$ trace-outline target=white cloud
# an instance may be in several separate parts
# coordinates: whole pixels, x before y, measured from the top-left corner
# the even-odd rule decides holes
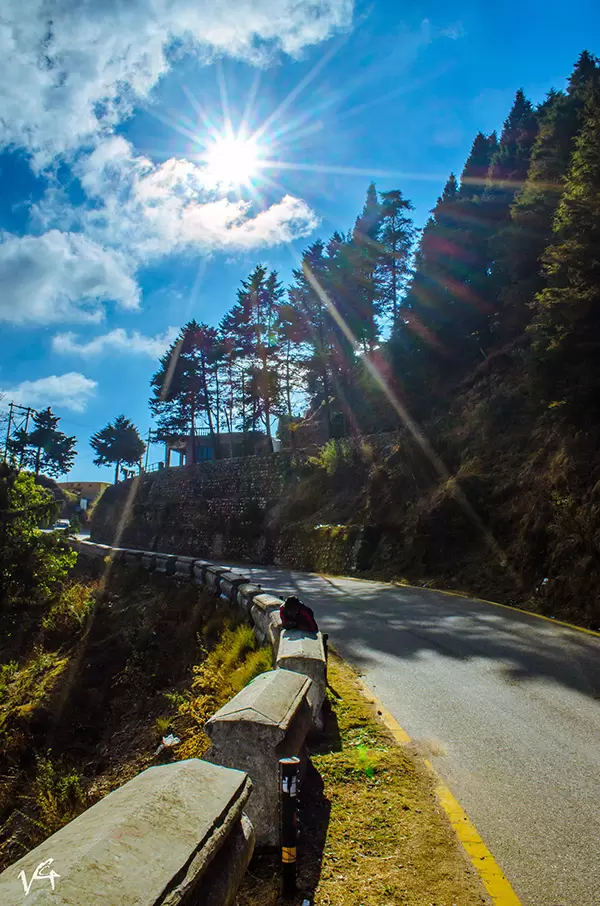
[[[208,177],[206,167],[188,160],[173,158],[158,164],[136,154],[131,144],[121,137],[112,136],[98,144],[91,154],[80,156],[75,171],[93,204],[74,209],[57,200],[54,192],[34,209],[35,222],[42,227],[68,224],[81,229],[97,243],[118,248],[138,264],[179,251],[247,250],[281,244],[309,235],[319,223],[318,218],[304,200],[288,195],[264,210],[256,212],[249,202],[231,198]]]
[[[0,235],[0,321],[22,324],[27,322],[41,324],[64,321],[99,321],[103,316],[103,302],[114,301],[124,309],[136,309],[139,304],[139,291],[125,257],[118,250],[106,248],[78,233],[67,233],[51,230],[40,236],[17,236],[9,234]]]
[[[178,328],[170,327],[162,334],[158,334],[154,337],[141,335],[136,329],[130,333],[121,328],[114,329],[106,334],[98,336],[87,342],[80,341],[72,331],[55,335],[52,342],[53,351],[64,354],[79,355],[85,358],[101,355],[110,351],[124,351],[130,354],[140,354],[147,355],[153,358],[159,358],[174,341],[178,334]]]
[[[209,3],[196,0],[29,0],[3,0],[0,24],[0,144],[22,147],[33,154],[36,166],[46,166],[58,154],[67,153],[100,134],[105,134],[132,111],[134,105],[147,97],[178,55],[191,52],[203,63],[223,54],[262,63],[278,50],[293,56],[351,24],[353,0],[213,0]]]
[[[1,388],[7,399],[23,405],[38,408],[44,408],[49,406],[69,409],[75,412],[83,412],[90,398],[94,396],[97,385],[96,381],[92,380],[77,372],[71,372],[61,375],[53,375],[31,381],[24,381],[11,388]]]

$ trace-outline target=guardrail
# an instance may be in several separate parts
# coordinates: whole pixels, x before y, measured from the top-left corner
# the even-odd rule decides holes
[[[326,686],[325,655],[322,634],[283,630],[279,614],[281,600],[266,593],[248,577],[229,567],[190,557],[117,547],[72,538],[70,543],[83,556],[159,572],[177,582],[193,582],[230,601],[253,626],[258,641],[271,647],[275,669],[258,677],[217,712],[205,725],[212,744],[204,760],[191,759],[148,769],[114,791],[0,874],[0,903],[4,906],[22,906],[25,896],[32,906],[69,906],[102,901],[103,906],[193,906],[231,906],[256,845],[269,849],[280,845],[278,802],[278,774],[280,758],[299,758],[301,773],[306,763],[305,740],[308,733],[321,726],[321,709]]]

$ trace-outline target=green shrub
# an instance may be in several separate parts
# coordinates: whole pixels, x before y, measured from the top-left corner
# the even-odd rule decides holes
[[[84,796],[81,786],[81,780],[79,774],[73,770],[66,770],[58,763],[53,760],[49,751],[46,756],[39,757],[37,761],[35,783],[35,797],[40,816],[40,823],[46,832],[51,834],[70,821],[84,808]]]
[[[192,684],[193,698],[179,706],[179,714],[191,717],[197,728],[177,751],[180,758],[201,757],[207,750],[210,741],[204,732],[204,726],[208,719],[227,701],[258,675],[272,668],[270,649],[259,649],[252,628],[246,625],[240,625],[234,628],[226,626],[219,642],[208,654],[202,664],[194,668],[195,677]]]
[[[47,631],[59,631],[66,634],[81,629],[88,615],[94,607],[94,596],[91,589],[86,585],[78,583],[73,583],[63,588],[56,602],[44,617],[42,621],[42,628]]]
[[[77,555],[57,533],[41,533],[37,526],[46,524],[56,516],[58,506],[50,491],[36,484],[34,475],[18,471],[4,463],[0,463],[0,518],[5,524],[0,529],[3,533],[3,542],[0,548],[0,609],[17,606],[29,607],[33,604],[46,602],[56,591],[77,559]]]
[[[171,724],[171,720],[169,717],[161,716],[156,719],[155,723],[155,727],[158,734],[161,738],[166,735],[170,728]]]

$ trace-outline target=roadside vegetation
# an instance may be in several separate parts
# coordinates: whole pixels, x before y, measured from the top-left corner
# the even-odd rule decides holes
[[[310,752],[312,762],[300,793],[298,856],[298,895],[289,906],[300,906],[306,898],[314,906],[449,906],[480,906],[489,902],[481,884],[467,860],[435,796],[433,778],[410,754],[396,744],[378,717],[372,703],[364,693],[353,671],[332,651],[328,666],[329,682],[325,730]],[[261,856],[253,859],[235,906],[278,906],[281,902],[278,856]]]
[[[257,648],[251,629],[237,623],[232,607],[187,582],[183,584],[133,568],[102,562],[76,563],[76,555],[58,533],[40,533],[37,521],[53,521],[57,505],[50,491],[37,485],[32,476],[0,466],[0,526],[5,540],[0,553],[2,604],[0,611],[0,871],[103,796],[149,766],[170,759],[203,755],[209,742],[202,730],[205,720],[250,679],[271,666],[270,654]],[[171,734],[181,741],[174,748],[161,743]]]

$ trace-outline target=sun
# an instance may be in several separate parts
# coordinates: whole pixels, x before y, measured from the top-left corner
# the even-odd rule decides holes
[[[245,138],[233,135],[225,136],[220,135],[214,138],[206,150],[204,159],[206,164],[206,173],[216,182],[234,187],[238,186],[249,185],[258,172],[260,159],[259,149],[256,142],[251,138]]]

